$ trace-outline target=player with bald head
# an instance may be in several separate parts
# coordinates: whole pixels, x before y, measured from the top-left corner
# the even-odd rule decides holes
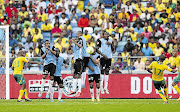
[[[37,64],[42,64],[39,62],[32,61],[26,58],[25,57],[25,51],[20,50],[18,53],[17,58],[13,61],[12,68],[14,71],[13,76],[17,83],[20,84],[21,88],[19,92],[19,96],[17,102],[22,102],[22,99],[21,99],[23,95],[24,93],[25,95],[25,101],[31,101],[28,97],[27,92],[25,80],[23,73],[22,73],[24,62],[26,63]]]
[[[173,49],[172,53],[174,58],[173,61],[172,65],[171,66],[172,68],[176,68],[179,69],[178,72],[179,72],[178,74],[173,81],[172,85],[179,94],[180,94],[180,90],[177,84],[180,82],[180,70],[179,67],[180,69],[180,57],[178,55],[178,49]],[[177,101],[180,101],[180,99],[179,97]]]

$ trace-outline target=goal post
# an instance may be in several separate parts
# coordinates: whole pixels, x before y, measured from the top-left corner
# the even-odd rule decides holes
[[[0,92],[0,99],[8,99],[6,100],[10,99],[10,83],[9,68],[9,25],[4,25],[6,26],[0,26],[0,38],[1,42],[0,42],[3,46],[3,50],[5,50],[5,57],[0,57],[0,59],[6,58],[5,59],[5,74],[0,74],[2,75],[1,79],[2,77],[0,84],[0,88],[4,88],[2,87],[5,86],[5,89],[1,89]],[[5,84],[4,82],[5,80]]]

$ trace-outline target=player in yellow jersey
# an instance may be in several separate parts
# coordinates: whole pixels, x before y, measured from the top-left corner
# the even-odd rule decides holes
[[[174,58],[172,64],[171,68],[172,67],[173,68],[177,67],[175,68],[180,68],[180,58],[178,55],[178,49],[173,49],[172,53]],[[180,69],[178,71],[179,73],[178,74],[173,81],[172,85],[179,94],[180,94],[180,90],[177,84],[180,82]],[[179,99],[176,101],[180,101],[180,97]]]
[[[17,102],[23,102],[21,98],[22,98],[23,94],[25,95],[25,101],[33,101],[29,99],[27,93],[26,85],[24,76],[22,72],[24,63],[40,64],[42,63],[38,62],[31,61],[25,58],[25,51],[19,51],[17,56],[19,56],[13,61],[12,68],[14,71],[13,76],[17,83],[20,84],[21,88],[19,92],[19,96]]]
[[[168,88],[167,88],[165,79],[163,78],[164,74],[163,75],[164,70],[167,70],[174,73],[178,70],[168,68],[168,66],[164,65],[163,62],[165,60],[165,56],[161,55],[159,58],[159,62],[157,61],[152,62],[149,66],[147,70],[148,72],[152,74],[152,78],[154,86],[158,91],[160,96],[164,101],[164,103],[168,103],[167,99],[169,99],[168,94]],[[164,95],[162,91],[161,92],[161,88],[164,88],[165,97]],[[153,72],[150,70],[151,68],[153,71]]]

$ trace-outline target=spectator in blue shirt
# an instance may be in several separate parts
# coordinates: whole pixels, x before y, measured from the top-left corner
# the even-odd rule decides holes
[[[13,38],[13,35],[10,35],[9,42],[9,46],[12,47],[16,47],[18,43],[16,39]]]
[[[143,31],[143,28],[140,27],[140,23],[139,25],[138,23],[136,28],[134,28],[134,32],[136,32],[140,35]]]
[[[103,3],[104,7],[109,8],[111,8],[113,5],[113,0],[104,0]]]
[[[144,37],[144,33],[141,33],[140,38],[141,38],[141,42],[144,44],[148,43],[148,39]],[[138,37],[138,41],[139,43],[139,39]]]
[[[148,48],[148,43],[144,44],[146,45],[146,47],[141,49],[141,50],[144,54],[146,56],[151,56],[149,55],[153,54],[152,50],[149,46]]]
[[[113,0],[113,1],[116,6],[119,2],[119,0]]]
[[[169,24],[172,30],[174,31],[175,27],[175,26],[174,22],[171,22],[171,18],[169,18],[168,21],[168,23],[166,23],[165,27],[167,27],[167,24]]]

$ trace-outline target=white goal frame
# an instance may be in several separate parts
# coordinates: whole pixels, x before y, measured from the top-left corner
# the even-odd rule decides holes
[[[6,100],[9,100],[10,98],[10,81],[9,66],[9,25],[5,25],[5,26],[0,25],[0,29],[5,29],[5,40],[6,44],[5,42],[6,48],[6,54],[5,52],[6,56],[6,73],[5,71],[6,75]]]

